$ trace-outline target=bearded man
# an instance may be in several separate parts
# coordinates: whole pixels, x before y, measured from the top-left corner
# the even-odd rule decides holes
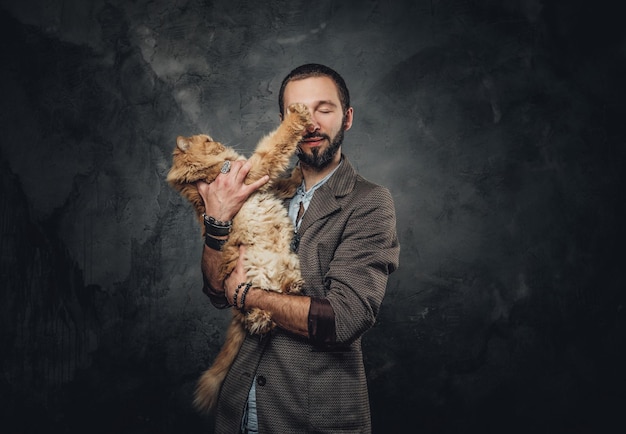
[[[267,337],[248,335],[222,386],[215,414],[215,433],[229,433],[371,432],[369,400],[361,344],[362,335],[373,326],[385,293],[388,277],[398,266],[400,248],[396,232],[396,220],[393,200],[388,190],[359,176],[342,152],[344,133],[351,128],[354,116],[348,89],[342,77],[331,68],[317,64],[305,64],[291,71],[282,82],[279,94],[279,108],[281,121],[285,107],[295,103],[304,103],[311,113],[312,124],[299,144],[297,153],[304,180],[289,204],[289,214],[296,228],[294,247],[298,253],[305,282],[300,296],[274,292],[252,287],[248,288],[243,306],[241,296],[236,308],[246,310],[257,308],[270,312],[278,327]],[[244,180],[250,168],[248,163],[237,161],[211,184],[199,183],[198,188],[205,204],[206,214],[222,222],[231,220],[251,193],[267,182],[267,177],[247,186]],[[204,290],[217,308],[229,307],[236,289],[247,282],[242,260],[224,283],[217,279],[221,253],[205,245],[202,258]]]

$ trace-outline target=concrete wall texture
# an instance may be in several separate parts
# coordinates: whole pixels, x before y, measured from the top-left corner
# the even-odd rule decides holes
[[[211,419],[195,414],[190,404],[194,382],[221,346],[230,313],[214,310],[201,292],[199,264],[202,242],[190,207],[164,183],[176,136],[204,132],[248,154],[259,138],[278,124],[277,91],[284,74],[307,61],[329,64],[343,74],[351,90],[355,112],[354,128],[346,134],[344,151],[364,177],[389,187],[395,199],[402,252],[401,267],[391,278],[379,321],[364,339],[375,433],[581,433],[624,432],[623,410],[626,403],[626,316],[623,272],[625,159],[626,33],[622,17],[610,2],[515,0],[318,1],[122,0],[1,0],[2,62],[0,69],[1,276],[0,299],[0,431],[8,433],[211,433]]]

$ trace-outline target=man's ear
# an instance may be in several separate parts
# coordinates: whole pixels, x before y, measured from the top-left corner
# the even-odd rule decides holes
[[[352,107],[349,107],[344,117],[344,123],[343,127],[345,132],[351,128],[353,120],[353,116],[354,112]]]
[[[279,118],[280,122],[282,122],[284,118],[283,114],[280,114],[279,112]]]

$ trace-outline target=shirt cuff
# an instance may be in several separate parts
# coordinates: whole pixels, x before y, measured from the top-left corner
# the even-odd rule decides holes
[[[308,329],[309,337],[314,345],[330,345],[335,343],[336,341],[335,316],[334,311],[329,301],[324,298],[318,298],[312,297],[309,311],[308,322]]]

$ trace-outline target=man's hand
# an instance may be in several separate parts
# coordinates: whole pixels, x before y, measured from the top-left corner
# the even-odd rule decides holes
[[[215,181],[210,184],[199,180],[196,185],[205,205],[206,214],[211,216],[220,221],[227,221],[233,218],[247,199],[251,194],[269,181],[269,177],[265,176],[253,183],[248,185],[243,182],[251,168],[251,163],[244,161],[233,161],[229,172],[225,174],[221,173],[216,177]]]

